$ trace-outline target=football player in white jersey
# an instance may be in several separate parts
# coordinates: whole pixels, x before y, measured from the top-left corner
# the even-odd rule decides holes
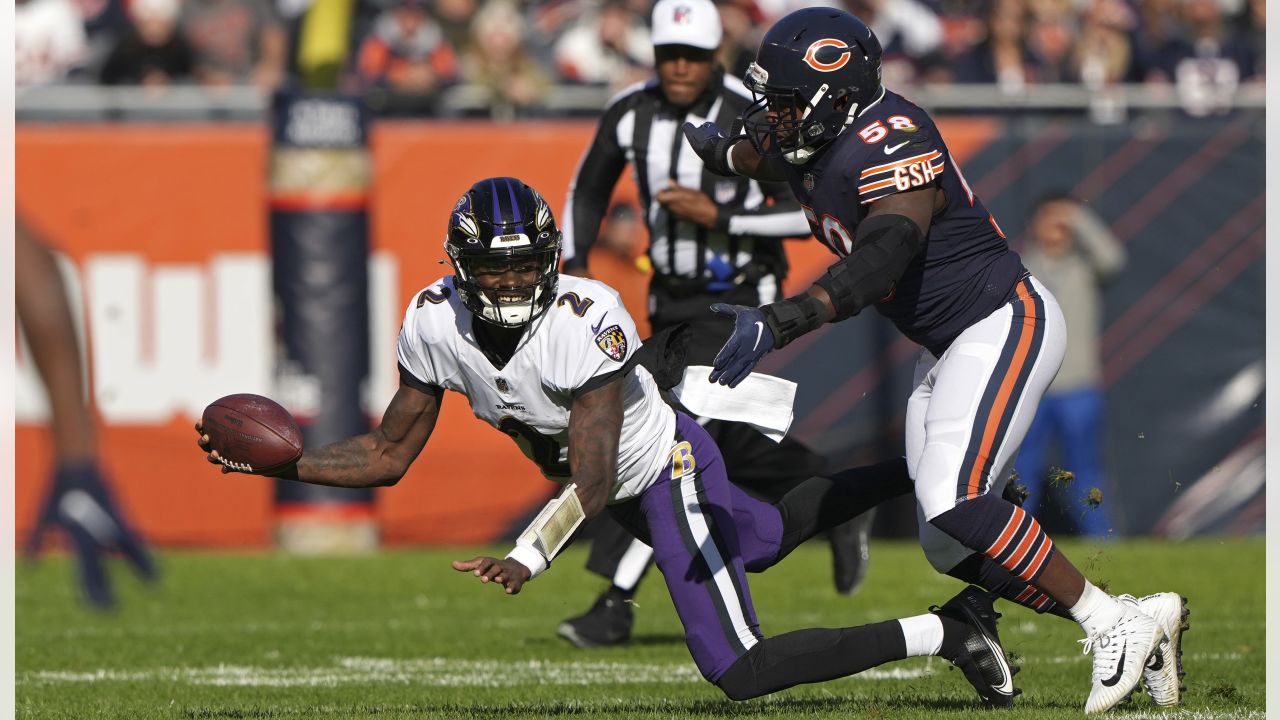
[[[883,663],[913,656],[940,655],[958,666],[986,704],[1012,705],[1014,671],[1000,646],[989,594],[970,587],[931,613],[857,627],[802,630],[766,638],[755,616],[745,572],[763,572],[812,535],[855,516],[880,499],[868,495],[854,470],[840,476],[811,478],[773,504],[754,499],[728,481],[718,447],[694,420],[666,404],[650,371],[635,360],[640,344],[634,324],[615,292],[598,281],[559,275],[560,234],[548,205],[536,191],[512,177],[478,181],[459,200],[450,215],[446,245],[455,272],[420,291],[408,307],[397,346],[401,383],[379,426],[369,433],[306,451],[297,463],[276,475],[311,483],[349,487],[392,485],[402,477],[431,435],[446,388],[464,395],[479,418],[512,437],[546,477],[567,487],[541,512],[505,558],[477,557],[452,566],[514,594],[546,568],[580,522],[606,510],[652,548],[685,631],[688,647],[702,675],[734,700],[748,699],[796,685],[847,676]],[[212,463],[222,461],[205,434],[198,439]]]

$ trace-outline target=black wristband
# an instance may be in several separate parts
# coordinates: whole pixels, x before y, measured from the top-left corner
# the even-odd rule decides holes
[[[826,311],[822,301],[811,295],[804,293],[798,296],[766,305],[761,308],[770,329],[774,336],[774,348],[781,348],[797,338],[825,324]]]

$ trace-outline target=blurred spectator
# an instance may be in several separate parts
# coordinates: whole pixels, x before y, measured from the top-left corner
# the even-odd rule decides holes
[[[379,15],[368,37],[364,39],[359,51],[358,72],[365,85],[379,87],[407,95],[434,96],[442,86],[453,82],[457,73],[457,58],[453,48],[447,43],[440,28],[427,13],[424,0],[400,0]]]
[[[15,82],[18,87],[61,82],[72,70],[85,63],[88,53],[88,42],[80,14],[71,0],[16,0],[14,19],[15,63]]]
[[[619,0],[607,0],[598,11],[582,17],[561,36],[554,49],[554,57],[557,68],[564,79],[573,82],[604,85],[612,89],[618,89],[648,79],[652,73],[654,54],[645,20],[634,14]]]
[[[743,77],[756,54],[763,32],[769,25],[771,21],[767,20],[754,0],[726,0],[718,4],[723,32],[723,39],[716,58],[731,76]]]
[[[462,72],[464,81],[488,91],[488,104],[497,118],[509,119],[518,114],[526,114],[530,108],[541,103],[550,85],[550,77],[525,48],[524,24],[516,7],[510,0],[489,0],[476,16],[469,45],[463,59]]]
[[[195,52],[197,77],[204,85],[219,86],[252,84],[267,90],[274,89],[282,82],[286,61],[286,36],[284,27],[272,4],[264,0],[185,0],[180,21],[182,33]]]
[[[473,25],[481,4],[479,0],[434,0],[432,8],[434,17],[450,47],[460,50],[467,47],[472,42]],[[512,30],[523,35],[523,21],[517,7],[513,22],[520,26]]]
[[[914,82],[923,66],[940,47],[943,35],[942,25],[934,10],[917,0],[845,0],[844,7],[872,28],[882,46],[882,79],[887,86],[898,86]]]
[[[1093,0],[1082,16],[1083,23],[1075,54],[1075,76],[1088,87],[1097,88],[1122,82],[1129,74],[1133,58],[1130,36],[1136,25],[1136,19],[1128,6],[1121,0]]]
[[[1074,9],[1069,2],[1057,0],[1042,0],[1032,4],[1031,9],[1028,45],[1030,54],[1038,60],[1037,81],[1043,83],[1064,83],[1077,81],[1079,75],[1074,66],[1075,39],[1077,32]]]
[[[988,8],[985,38],[951,62],[952,80],[957,83],[994,83],[1007,93],[1023,92],[1027,85],[1036,81],[1041,63],[1027,45],[1027,12],[1024,0],[992,0]]]
[[[1177,8],[1179,0],[1138,0],[1138,27],[1132,38],[1134,58],[1128,80],[1132,82],[1160,82],[1170,80],[1158,66],[1161,50],[1181,35],[1182,28],[1178,18]]]
[[[118,43],[119,39],[127,32],[130,22],[125,7],[124,0],[74,0],[79,10],[88,41],[88,49],[87,58],[82,69],[86,77],[94,79],[98,78],[108,56]],[[78,79],[78,74],[74,74],[72,79]]]
[[[1083,534],[1103,538],[1112,528],[1114,498],[1102,472],[1102,447],[1103,397],[1100,356],[1100,332],[1103,286],[1121,270],[1127,260],[1124,249],[1092,210],[1068,195],[1052,195],[1038,203],[1031,218],[1029,242],[1021,252],[1024,264],[1054,295],[1060,304],[1070,340],[1061,369],[1040,404],[1015,464],[1020,480],[1030,492],[1022,508],[1034,515],[1041,515],[1040,505],[1049,491],[1058,491],[1060,506]],[[1075,474],[1069,482],[1060,474],[1051,479],[1045,460],[1049,444],[1056,440],[1061,443],[1062,468]],[[1089,502],[1093,488],[1100,490],[1102,503]]]
[[[1265,80],[1266,36],[1265,18],[1266,14],[1266,0],[1247,0],[1242,12],[1239,23],[1241,35],[1254,59],[1254,65],[1252,71],[1252,79],[1258,81]]]
[[[1225,22],[1224,13],[1215,0],[1183,0],[1182,15],[1188,30],[1187,37],[1171,39],[1158,51],[1155,70],[1147,79],[1158,81],[1170,80],[1175,83],[1185,111],[1194,116],[1204,116],[1229,107],[1230,100],[1241,80],[1248,78],[1252,72],[1254,63],[1250,47]]]
[[[590,0],[544,0],[534,4],[530,9],[530,25],[531,35],[539,42],[551,46],[570,27],[585,14],[587,9],[596,7]]]
[[[177,30],[177,22],[180,10],[179,0],[132,0],[130,7],[131,24],[108,57],[101,74],[101,80],[105,85],[132,84],[157,87],[188,80],[194,75],[194,51]]]

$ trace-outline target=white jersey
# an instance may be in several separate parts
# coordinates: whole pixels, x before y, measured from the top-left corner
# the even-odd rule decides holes
[[[514,439],[525,455],[535,462],[547,478],[566,485],[571,479],[568,460],[569,418],[574,394],[597,387],[616,377],[641,344],[634,323],[615,291],[600,282],[561,274],[556,301],[528,327],[510,361],[502,368],[495,367],[479,346],[471,326],[476,317],[461,303],[452,276],[442,278],[418,293],[406,312],[396,351],[401,371],[422,384],[453,390],[466,396],[475,415]],[[623,418],[618,450],[617,483],[610,493],[610,503],[634,497],[648,488],[668,461],[675,430],[675,412],[664,402],[649,371],[637,365],[627,373],[623,395]]]

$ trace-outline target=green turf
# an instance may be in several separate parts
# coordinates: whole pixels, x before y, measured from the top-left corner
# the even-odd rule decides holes
[[[355,558],[299,558],[268,554],[167,553],[162,585],[147,589],[120,573],[122,608],[111,614],[92,613],[78,605],[66,558],[51,558],[17,572],[17,715],[21,718],[561,718],[962,718],[978,710],[961,675],[937,659],[904,660],[860,677],[801,687],[747,703],[733,703],[699,677],[681,640],[681,629],[661,584],[650,581],[639,594],[635,643],[626,648],[579,652],[553,636],[558,621],[587,607],[602,582],[582,570],[583,553],[573,550],[518,597],[508,597],[448,568],[448,559],[471,556],[472,551],[400,551]],[[1207,541],[1182,544],[1124,542],[1105,545],[1063,544],[1092,579],[1137,594],[1174,588],[1190,597],[1192,626],[1185,643],[1189,710],[1170,717],[1262,718],[1264,702],[1264,550],[1262,541]],[[956,582],[933,573],[913,543],[876,542],[867,583],[855,598],[837,596],[831,586],[828,551],[812,543],[765,575],[752,576],[756,606],[766,634],[806,627],[856,624],[922,612],[960,589]],[[1090,672],[1076,625],[1001,604],[1003,639],[1023,665],[1018,708],[1000,718],[1081,718]],[[1128,719],[1160,715],[1147,697],[1136,696],[1130,707],[1114,714]]]

